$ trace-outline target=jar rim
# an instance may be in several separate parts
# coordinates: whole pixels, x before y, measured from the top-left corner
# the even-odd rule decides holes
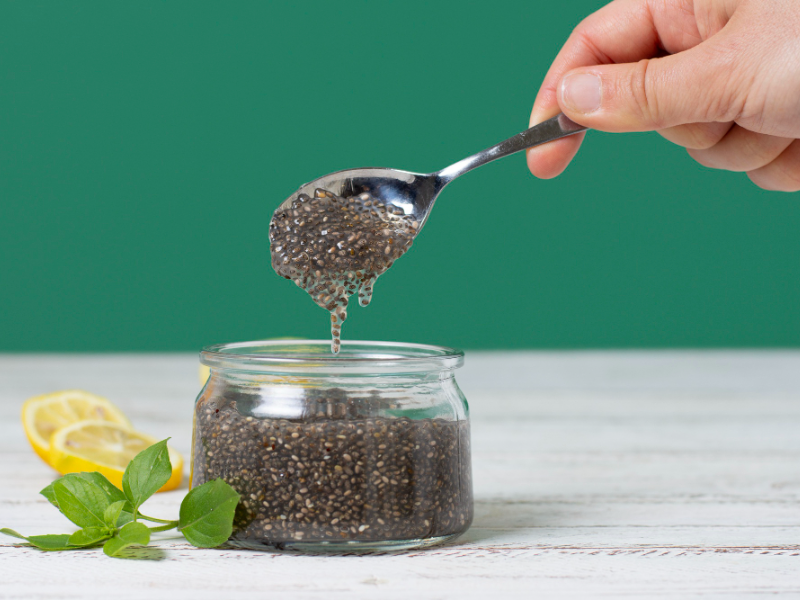
[[[317,373],[322,374],[359,374],[418,373],[458,369],[463,365],[464,355],[463,351],[449,347],[400,342],[360,341],[342,341],[339,354],[330,353],[330,340],[316,340],[294,339],[290,340],[264,340],[211,345],[204,348],[200,353],[200,362],[213,369],[245,371],[279,374]]]

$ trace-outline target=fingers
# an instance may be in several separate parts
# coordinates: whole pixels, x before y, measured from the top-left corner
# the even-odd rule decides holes
[[[693,0],[670,0],[654,3],[643,0],[615,0],[587,18],[574,30],[550,68],[535,100],[530,120],[531,126],[559,113],[558,85],[563,75],[574,68],[613,63],[626,63],[657,55],[660,51],[679,52],[699,44],[702,40],[693,16]],[[544,178],[554,177],[564,170],[579,148],[583,135],[575,136],[528,150],[528,165],[534,175]]]
[[[689,155],[705,167],[733,171],[746,172],[754,183],[764,189],[778,191],[800,191],[800,141],[792,139],[757,133],[734,124],[716,144],[702,145],[719,132],[708,130],[698,133],[697,124],[682,126],[676,137],[674,130],[669,130],[665,137],[681,138],[677,143],[687,146]],[[697,130],[687,135],[693,128]],[[714,125],[721,126],[726,124],[719,123]]]
[[[679,54],[660,58],[643,60],[633,64],[600,65],[572,70],[562,78],[559,90],[559,104],[566,115],[578,123],[599,130],[615,132],[660,130],[690,123],[724,121],[733,121],[742,112],[747,90],[744,86],[737,86],[733,75],[738,69],[731,64],[736,58],[720,44],[707,43]]]
[[[693,12],[693,0],[667,0],[659,2],[650,2],[646,0],[615,0],[588,17],[576,27],[558,54],[546,76],[534,106],[534,113],[540,122],[545,115],[536,113],[537,108],[546,110],[556,106],[557,85],[564,75],[575,68],[617,63],[631,63],[656,56],[665,51],[671,55],[697,46],[702,40]]]
[[[691,149],[705,149],[710,148],[723,140],[733,124],[729,122],[724,122],[720,123],[692,123],[669,128],[658,131],[660,135],[672,143]]]
[[[541,179],[549,179],[560,175],[566,168],[576,154],[585,136],[585,132],[529,149],[527,153],[527,162],[529,169],[533,175]]]
[[[748,172],[748,177],[758,186],[766,190],[792,192],[800,191],[800,140],[794,140],[777,158],[765,166]]]
[[[689,153],[698,163],[711,168],[742,172],[754,171],[772,162],[782,154],[793,141],[792,139],[756,133],[739,126],[734,126],[718,143],[710,147],[689,149]]]

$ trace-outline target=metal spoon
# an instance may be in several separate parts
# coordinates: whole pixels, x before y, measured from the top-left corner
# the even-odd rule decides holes
[[[564,115],[560,114],[519,134],[436,172],[427,174],[410,172],[387,168],[362,168],[343,170],[326,175],[302,186],[295,193],[282,203],[280,208],[288,208],[301,193],[312,197],[318,188],[342,197],[351,197],[365,192],[384,203],[399,207],[406,215],[410,215],[419,223],[418,232],[424,225],[437,197],[447,184],[467,172],[492,161],[529,148],[584,131],[586,127],[576,124]]]

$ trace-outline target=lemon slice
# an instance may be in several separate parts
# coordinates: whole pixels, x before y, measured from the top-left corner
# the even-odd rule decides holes
[[[199,378],[201,385],[205,385],[210,376],[210,369],[208,366],[201,364],[199,367]]]
[[[105,398],[79,390],[67,390],[29,398],[22,406],[22,422],[25,433],[35,452],[49,464],[50,438],[60,428],[82,420],[99,420],[111,422],[130,428],[130,422],[120,410]]]
[[[158,441],[155,438],[133,430],[122,424],[99,420],[77,422],[57,430],[50,439],[50,449],[49,464],[62,474],[86,471],[98,471],[107,477],[109,481],[121,489],[124,471],[130,461],[140,452]],[[183,468],[183,457],[173,449],[168,447],[169,456],[172,464],[172,475],[168,481],[159,491],[167,491],[177,488],[181,483]]]

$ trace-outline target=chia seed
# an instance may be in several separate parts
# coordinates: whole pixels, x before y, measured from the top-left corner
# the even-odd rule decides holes
[[[360,305],[365,307],[370,303],[375,282],[393,263],[410,248],[420,224],[397,207],[384,204],[366,193],[344,198],[318,188],[313,197],[300,193],[290,207],[276,209],[270,224],[271,260],[276,272],[308,292],[316,304],[331,312],[332,351],[337,354],[340,348],[341,328],[346,318],[349,297],[357,292]]]
[[[242,495],[234,520],[233,542],[282,548],[287,544],[302,542],[364,542],[425,539],[462,533],[472,521],[472,491],[468,422],[432,418],[418,419],[365,416],[375,399],[348,399],[343,390],[329,389],[308,401],[301,420],[261,418],[243,414],[250,411],[244,394],[224,394],[201,398],[196,407],[192,473],[192,487],[220,477]]]

